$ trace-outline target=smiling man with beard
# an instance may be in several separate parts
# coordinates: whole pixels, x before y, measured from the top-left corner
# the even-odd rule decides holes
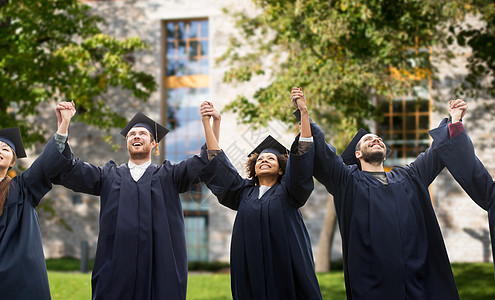
[[[206,145],[202,147],[200,156],[193,156],[177,164],[165,160],[162,165],[151,164],[151,152],[166,134],[168,130],[143,114],[138,112],[120,133],[125,136],[130,158],[128,163],[119,165],[111,160],[102,167],[95,166],[75,158],[54,182],[76,191],[100,196],[100,227],[96,254],[92,277],[92,299],[117,300],[146,299],[185,299],[187,282],[187,258],[183,212],[179,194],[188,191],[192,185],[198,181],[198,174],[207,162]],[[219,129],[220,118],[216,118],[213,127]],[[214,132],[218,139],[218,129]]]
[[[393,167],[390,172],[385,172],[383,164],[389,153],[381,138],[362,129],[355,136],[341,156],[337,155],[334,147],[326,143],[321,129],[313,123],[311,127],[314,139],[315,152],[313,176],[321,182],[333,196],[342,239],[342,248],[347,299],[459,299],[457,289],[439,225],[433,209],[428,187],[445,166],[439,157],[441,153],[434,150],[448,141],[456,135],[450,135],[450,129],[446,118],[437,128],[429,132],[435,139],[430,148],[420,155],[412,162],[402,167]],[[455,100],[457,109],[465,111],[468,107],[463,100]],[[459,147],[442,150],[454,152],[459,151]],[[459,118],[451,122],[458,122]]]

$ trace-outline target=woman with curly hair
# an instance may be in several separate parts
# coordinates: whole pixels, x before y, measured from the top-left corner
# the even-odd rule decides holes
[[[322,299],[321,293],[315,272],[310,240],[299,209],[305,204],[313,189],[314,185],[312,177],[314,152],[312,144],[312,138],[305,98],[296,99],[302,115],[300,139],[296,138],[290,154],[285,154],[289,151],[269,135],[250,155],[247,164],[248,179],[243,179],[220,148],[213,134],[209,120],[211,116],[218,117],[218,113],[210,102],[203,102],[201,109],[210,161],[204,168],[200,177],[217,197],[221,204],[237,211],[232,234],[230,259],[231,271],[231,287],[233,299]]]

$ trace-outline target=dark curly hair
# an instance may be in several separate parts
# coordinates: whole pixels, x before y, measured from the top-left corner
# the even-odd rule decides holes
[[[253,153],[248,159],[246,163],[246,171],[248,179],[250,179],[254,181],[256,185],[259,185],[259,180],[256,176],[255,170],[255,166],[258,158],[260,154],[256,153]],[[277,158],[279,166],[282,171],[282,175],[278,175],[277,182],[281,183],[280,182],[282,177],[285,173],[287,163],[288,159],[288,155],[286,154],[280,154],[282,155],[277,155]]]

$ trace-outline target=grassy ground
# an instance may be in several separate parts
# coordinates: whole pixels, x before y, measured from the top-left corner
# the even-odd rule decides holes
[[[474,300],[491,300],[495,299],[495,280],[492,263],[475,263],[473,264],[453,264],[452,266],[461,299]],[[230,278],[228,274],[192,273],[189,276],[188,283],[187,300],[226,300],[231,299],[230,292]],[[90,299],[91,290],[89,273],[84,274],[72,272],[53,271],[48,272],[52,296],[52,300],[85,300]],[[334,272],[317,274],[322,292],[323,299],[340,300],[345,300],[345,290],[343,272]]]
[[[52,300],[86,300],[91,299],[91,288],[90,281],[91,275],[88,273],[80,274],[82,273],[77,273],[57,271],[48,271],[48,277],[50,285],[50,289],[52,297]]]

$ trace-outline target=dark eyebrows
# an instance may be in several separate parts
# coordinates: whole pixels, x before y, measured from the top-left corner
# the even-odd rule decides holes
[[[140,131],[134,130],[136,131],[129,131],[127,135],[128,136],[139,134],[145,134],[150,136],[151,138],[151,133],[147,130],[138,130]]]
[[[266,159],[270,158],[274,159],[278,157],[275,154],[271,153],[267,153],[266,155],[260,154],[257,159],[258,160],[262,159],[263,158],[268,158]],[[270,154],[272,155],[269,155]]]
[[[372,139],[376,139],[374,138],[381,140],[379,141],[383,141],[384,140],[380,137],[376,135],[369,135],[367,136],[362,140],[365,141]]]

